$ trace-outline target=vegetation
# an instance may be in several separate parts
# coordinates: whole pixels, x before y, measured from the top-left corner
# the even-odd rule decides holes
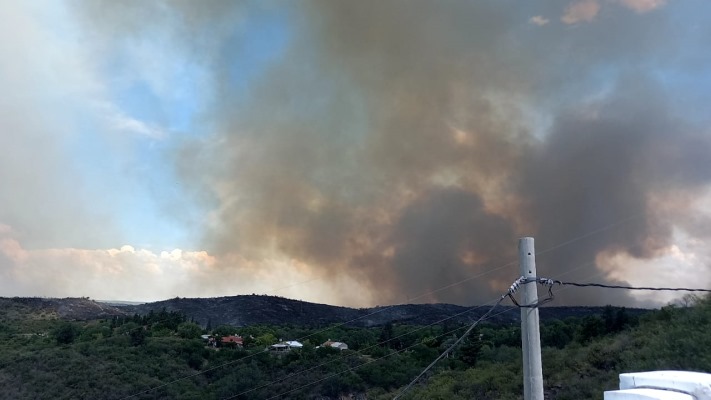
[[[445,322],[428,326],[393,324],[370,328],[338,326],[307,328],[293,325],[217,326],[209,332],[217,337],[238,334],[245,338],[245,347],[209,347],[199,336],[208,332],[179,313],[162,311],[134,317],[118,317],[83,322],[59,320],[55,315],[34,315],[16,304],[7,303],[0,316],[0,399],[43,398],[71,399],[78,398],[121,399],[135,394],[135,399],[266,399],[274,397],[297,399],[334,399],[346,397],[389,400],[457,338],[467,326]],[[601,314],[546,321],[541,326],[545,386],[548,398],[561,399],[600,398],[603,390],[615,389],[620,372],[659,369],[677,369],[711,371],[711,355],[706,351],[711,343],[711,299],[696,299],[684,307],[668,306],[640,317],[630,317],[624,309],[608,307]],[[521,399],[522,388],[519,327],[515,325],[484,323],[453,354],[443,360],[404,397],[408,399]],[[279,355],[269,353],[265,347],[280,340],[302,339],[304,348]],[[348,351],[317,347],[329,339],[343,341],[349,345]]]

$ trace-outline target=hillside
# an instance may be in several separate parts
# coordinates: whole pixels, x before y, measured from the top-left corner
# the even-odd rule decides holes
[[[53,298],[25,297],[16,297],[12,298],[0,298],[0,318],[5,319],[17,319],[21,314],[24,318],[45,319],[84,320],[91,320],[125,315],[125,311],[116,308],[110,305],[93,301],[87,298],[65,298],[61,299]]]
[[[262,324],[288,324],[304,326],[322,326],[335,323],[345,323],[351,326],[363,327],[378,326],[394,322],[418,325],[430,324],[450,317],[453,322],[470,322],[477,319],[486,311],[487,307],[472,308],[449,304],[415,304],[384,306],[358,309],[306,302],[274,296],[244,295],[238,296],[211,298],[176,298],[158,302],[135,305],[118,306],[124,313],[145,315],[152,311],[157,312],[163,310],[180,312],[203,327],[220,325],[247,326]],[[542,319],[556,319],[602,313],[602,307],[544,307],[540,312]],[[503,307],[504,312],[496,314],[489,319],[496,323],[513,323],[519,321],[520,312],[515,307]],[[648,311],[643,309],[628,309],[629,314],[636,316]]]
[[[427,325],[446,319],[456,323],[468,323],[478,319],[488,307],[467,307],[449,304],[415,304],[384,306],[359,309],[307,302],[274,296],[242,295],[237,296],[210,298],[176,298],[157,302],[140,304],[128,304],[99,302],[84,298],[0,298],[0,319],[14,319],[21,314],[26,319],[95,320],[119,316],[145,315],[162,310],[181,313],[203,327],[224,325],[241,326],[290,324],[295,326],[314,327],[343,323],[355,327],[369,327],[380,326],[390,323],[405,323],[415,325]],[[569,318],[602,313],[602,307],[545,307],[540,310],[541,320]],[[493,323],[502,324],[518,323],[520,311],[513,307],[502,307],[500,311],[489,318]],[[630,316],[638,316],[650,310],[628,309]]]
[[[0,387],[0,399],[74,399],[78,398],[125,399],[263,399],[290,398],[322,400],[353,399],[387,400],[400,391],[466,330],[466,325],[442,323],[425,326],[400,323],[369,328],[332,325],[326,328],[305,328],[288,324],[214,328],[214,335],[238,334],[245,338],[244,347],[229,346],[207,347],[199,336],[207,332],[177,313],[158,311],[147,315],[85,321],[65,321],[52,309],[75,310],[82,304],[94,312],[100,309],[84,302],[88,299],[0,299]],[[670,306],[648,312],[637,319],[621,308],[588,309],[602,314],[544,320],[541,325],[542,358],[546,399],[557,400],[600,398],[602,391],[616,388],[618,373],[656,369],[710,371],[711,361],[706,350],[711,344],[711,299],[697,299],[684,308]],[[450,399],[519,400],[522,392],[520,330],[516,324],[497,324],[487,320],[404,396],[403,400]],[[448,312],[449,306],[436,305],[420,306],[397,306],[380,312],[408,318],[424,309]],[[305,347],[286,353],[269,353],[264,349],[283,338],[299,339]],[[332,338],[346,343],[350,349],[343,351],[316,346]],[[261,300],[271,307],[287,299],[244,296],[241,301]],[[547,309],[542,313],[582,312],[585,308]],[[185,304],[205,304],[218,299],[193,299]]]

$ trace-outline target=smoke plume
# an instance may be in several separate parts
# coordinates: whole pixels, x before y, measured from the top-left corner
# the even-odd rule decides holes
[[[365,2],[329,0],[265,6],[260,12],[283,14],[288,21],[288,40],[248,85],[235,81],[234,72],[243,66],[227,45],[229,35],[185,37],[187,51],[210,67],[213,99],[203,118],[209,122],[210,136],[185,142],[176,158],[177,168],[209,215],[204,226],[204,247],[222,261],[221,269],[240,269],[244,275],[259,274],[263,264],[226,262],[238,255],[252,261],[279,258],[297,261],[313,277],[341,286],[344,277],[370,292],[345,291],[343,302],[354,304],[441,301],[469,304],[489,300],[511,283],[518,273],[515,262],[517,237],[534,235],[539,252],[539,275],[570,280],[611,281],[629,279],[622,264],[610,271],[610,259],[654,260],[669,253],[681,232],[692,238],[709,237],[708,226],[693,216],[711,181],[711,150],[706,117],[671,80],[709,67],[709,59],[687,50],[709,39],[708,28],[681,29],[674,21],[673,5],[638,8],[635,1],[611,2],[585,1],[586,7],[543,1],[522,5],[518,2],[412,1]],[[561,292],[561,304],[631,303],[627,294],[580,290]],[[187,21],[187,31],[208,32],[218,18],[220,30],[231,25],[207,3],[200,16]],[[185,16],[190,3],[167,3]],[[432,291],[464,280],[447,290]],[[201,55],[200,43],[210,43]],[[177,17],[169,25],[184,21]]]

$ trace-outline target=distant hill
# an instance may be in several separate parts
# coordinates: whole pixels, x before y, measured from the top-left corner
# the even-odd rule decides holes
[[[53,298],[25,297],[16,297],[12,298],[0,298],[0,317],[10,319],[24,319],[28,318],[78,320],[89,320],[114,317],[126,315],[124,311],[107,304],[103,304],[86,298],[65,298],[61,299]]]
[[[144,304],[147,302],[143,301],[139,302],[134,301],[114,300],[95,300],[96,302],[109,305],[110,306],[116,306],[137,305]]]
[[[204,327],[210,324],[214,327],[225,324],[236,326],[246,326],[262,324],[280,325],[285,324],[308,327],[315,327],[338,323],[359,327],[381,326],[389,322],[427,325],[446,319],[451,322],[471,323],[488,310],[488,306],[470,307],[448,304],[414,304],[383,306],[359,309],[307,302],[274,296],[248,295],[227,297],[205,298],[177,298],[150,303],[136,304],[120,301],[104,302],[91,300],[87,298],[46,298],[30,297],[0,298],[0,319],[19,319],[28,318],[78,320],[91,320],[138,314],[142,315],[163,310],[180,312]],[[560,319],[603,313],[603,307],[544,307],[540,309],[541,320]],[[495,323],[518,323],[521,314],[516,307],[502,306],[487,319]],[[650,310],[640,309],[627,309],[629,315],[639,315]]]
[[[336,323],[345,323],[349,325],[363,327],[384,325],[389,322],[394,322],[424,325],[434,323],[451,316],[450,321],[467,323],[476,320],[488,310],[488,306],[476,307],[467,307],[449,304],[415,304],[384,306],[359,309],[312,303],[274,296],[243,295],[227,297],[207,298],[177,298],[156,302],[137,305],[117,305],[117,309],[129,314],[137,313],[143,315],[152,311],[157,312],[162,310],[182,312],[200,325],[205,326],[209,323],[214,327],[225,324],[236,326],[246,326],[258,324],[288,324],[304,326],[321,326]],[[562,319],[573,316],[582,316],[602,313],[603,307],[545,307],[540,309],[541,319]],[[517,307],[502,307],[489,318],[493,323],[517,323],[521,315]],[[638,315],[648,311],[643,309],[628,309],[629,315]]]

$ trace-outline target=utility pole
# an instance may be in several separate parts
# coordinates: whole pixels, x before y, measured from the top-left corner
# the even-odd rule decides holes
[[[523,357],[524,400],[544,400],[540,341],[539,322],[539,314],[538,307],[521,307],[521,330]],[[521,276],[525,278],[537,278],[535,260],[534,238],[530,237],[519,238],[519,264]],[[534,305],[538,303],[537,285],[534,281],[521,285],[523,305]]]

